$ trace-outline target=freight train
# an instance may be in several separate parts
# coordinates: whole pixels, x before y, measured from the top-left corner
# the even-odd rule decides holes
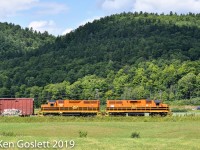
[[[46,103],[48,104],[43,104],[41,105],[41,109],[39,112],[40,115],[47,115],[80,116],[94,116],[98,115],[115,116],[119,115],[122,116],[136,116],[134,115],[141,116],[149,116],[158,115],[165,116],[170,113],[169,105],[165,104],[158,100],[154,100],[142,99],[140,100],[107,100],[107,102],[105,110],[101,111],[100,108],[100,101],[98,100],[50,100]],[[27,116],[34,115],[34,99],[30,98],[0,98],[0,115],[12,115]]]
[[[157,115],[166,116],[170,111],[169,107],[167,104],[163,104],[161,101],[157,100],[150,100],[143,99],[139,100],[107,100],[107,103],[105,113],[100,112],[100,101],[98,100],[62,100],[50,101],[46,104],[41,105],[41,109],[40,113],[44,115],[78,115],[83,116],[100,115],[104,114],[108,116],[112,115],[117,116],[115,115],[128,116],[132,116],[139,115],[137,116],[152,115],[150,116]]]

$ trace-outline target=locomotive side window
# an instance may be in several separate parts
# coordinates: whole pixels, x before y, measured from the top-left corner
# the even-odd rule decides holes
[[[98,102],[94,101],[84,101],[84,104],[96,104]]]
[[[130,103],[140,103],[140,101],[130,101]]]
[[[156,107],[157,105],[158,107],[161,102],[158,100],[153,101],[156,103]]]

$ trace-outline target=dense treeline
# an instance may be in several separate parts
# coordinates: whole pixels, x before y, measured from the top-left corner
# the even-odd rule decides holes
[[[37,104],[44,103],[48,99],[100,99],[104,104],[106,99],[138,99],[143,98],[162,99],[168,101],[183,99],[189,99],[194,98],[200,96],[200,75],[199,70],[200,62],[194,62],[188,61],[181,63],[179,62],[181,61],[173,60],[173,62],[164,61],[163,59],[163,65],[156,61],[146,62],[141,62],[136,66],[132,66],[126,65],[116,73],[112,70],[109,71],[106,78],[95,76],[97,75],[89,75],[79,79],[75,82],[70,84],[67,80],[60,83],[53,84],[49,84],[43,87],[36,86],[30,87],[25,86],[27,85],[22,85],[19,87],[15,87],[17,92],[12,92],[17,97],[33,97],[37,99]]]
[[[0,24],[0,87],[0,95],[10,97],[36,97],[38,104],[47,99],[65,98],[76,99],[94,99],[99,98],[103,101],[108,98],[111,99],[128,99],[145,98],[149,97],[154,98],[160,98],[167,100],[188,99],[194,97],[199,97],[200,85],[200,22],[200,14],[195,14],[179,15],[171,13],[169,15],[159,14],[137,13],[125,13],[109,16],[80,27],[74,31],[64,36],[53,37],[46,32],[42,34],[36,32],[31,29],[21,29],[21,27],[5,23]]]

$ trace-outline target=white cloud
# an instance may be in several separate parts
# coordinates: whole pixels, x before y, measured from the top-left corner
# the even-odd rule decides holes
[[[0,17],[8,17],[16,15],[16,13],[22,11],[27,10],[33,7],[33,5],[34,5],[39,1],[37,0],[0,0]]]
[[[90,22],[90,23],[94,21],[95,20],[97,20],[101,18],[100,16],[94,16],[94,17],[87,19],[79,23],[78,26],[82,26],[85,25],[85,24]]]
[[[86,25],[85,24],[90,22],[90,23],[94,21],[95,20],[97,20],[101,18],[100,16],[97,16],[90,18],[83,21],[78,24],[76,24],[78,25],[72,28],[68,28],[63,31],[62,35],[64,35],[68,33],[69,33],[74,30],[80,26]]]
[[[71,28],[67,28],[66,30],[62,32],[62,35],[64,35],[69,33],[74,30]]]
[[[100,0],[100,7],[104,10],[110,12],[119,12],[117,13],[124,11],[133,11],[154,12],[160,13],[165,12],[163,13],[168,13],[171,11],[179,13],[186,13],[191,12],[196,13],[200,13],[200,0]]]
[[[122,11],[120,10],[125,10],[130,9],[130,11],[133,6],[135,0],[102,0],[100,3],[102,9],[103,9],[107,11],[111,12],[119,10]]]
[[[134,11],[138,11],[155,12],[160,13],[164,12],[165,13],[169,13],[171,11],[179,13],[189,13],[187,12],[199,13],[200,11],[200,1],[198,0],[137,0],[134,5],[133,10]]]
[[[48,33],[55,35],[57,35],[60,31],[60,30],[57,26],[55,22],[51,20],[47,21],[42,20],[40,21],[34,21],[29,24],[29,28],[31,28],[32,26],[33,30],[40,31],[42,33],[46,31],[48,31]]]
[[[0,0],[0,18],[4,18],[14,16],[21,12],[26,11],[33,9],[34,9],[34,13],[41,15],[52,15],[61,13],[68,10],[68,8],[65,4],[56,2],[43,2],[40,0]],[[25,12],[24,14],[26,14]]]

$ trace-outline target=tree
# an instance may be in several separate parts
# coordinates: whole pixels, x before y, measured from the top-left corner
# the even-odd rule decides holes
[[[193,95],[195,90],[196,84],[196,75],[192,73],[188,73],[188,74],[182,77],[178,82],[179,91],[180,91],[182,98],[191,98]]]

